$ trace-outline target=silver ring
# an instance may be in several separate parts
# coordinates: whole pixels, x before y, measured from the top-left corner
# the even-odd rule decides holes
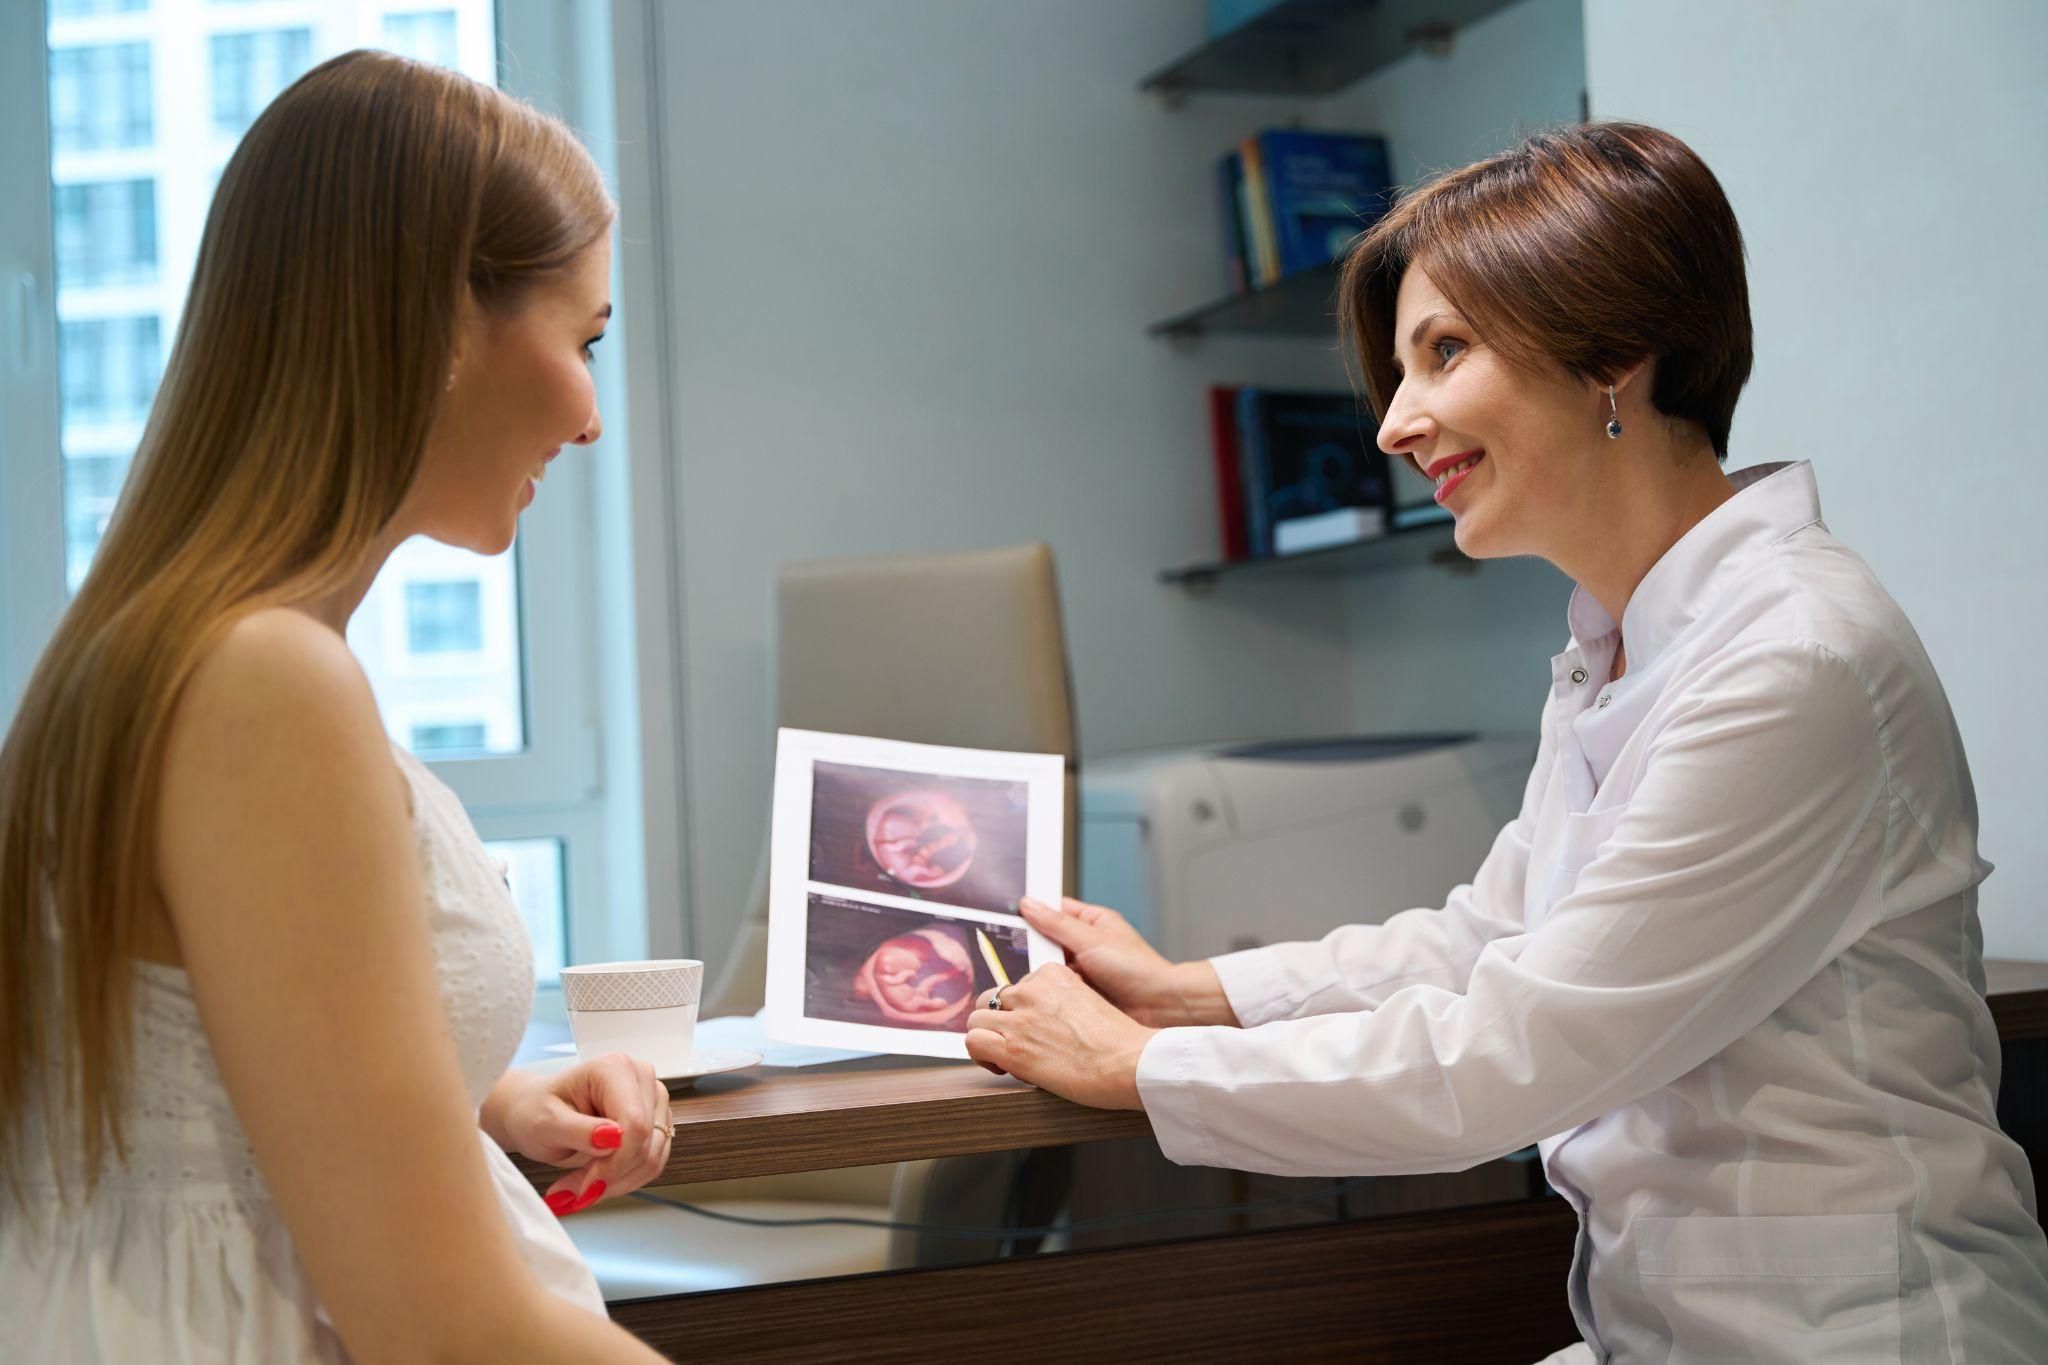
[[[999,1011],[1003,1009],[1000,998],[1003,988],[999,987],[991,991],[984,1003],[984,1008],[993,1011]]]

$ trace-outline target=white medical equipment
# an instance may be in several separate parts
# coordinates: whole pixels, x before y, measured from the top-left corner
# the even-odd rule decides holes
[[[1472,878],[1501,827],[1516,815],[1536,750],[1534,736],[1414,735],[1254,743],[1142,752],[1090,760],[1082,765],[1080,877],[1082,899],[1114,907],[1167,956],[1181,960],[1270,943],[1315,938],[1344,923],[1376,923],[1406,908],[1440,905],[1451,888]]]

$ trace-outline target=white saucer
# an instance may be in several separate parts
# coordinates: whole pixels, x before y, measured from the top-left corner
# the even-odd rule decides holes
[[[695,1052],[688,1068],[671,1073],[665,1072],[657,1077],[672,1089],[688,1088],[699,1077],[740,1070],[759,1065],[763,1059],[762,1054],[756,1051],[726,1048],[705,1048]],[[539,1074],[551,1074],[575,1064],[577,1056],[569,1055],[522,1063],[522,1069]]]

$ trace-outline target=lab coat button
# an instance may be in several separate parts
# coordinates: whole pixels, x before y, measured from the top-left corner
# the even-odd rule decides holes
[[[1611,694],[1603,693],[1597,698],[1596,709],[1603,709],[1608,706],[1611,700]]]
[[[1586,682],[1588,675],[1584,669],[1574,669],[1570,675],[1571,680],[1574,685],[1582,685]]]

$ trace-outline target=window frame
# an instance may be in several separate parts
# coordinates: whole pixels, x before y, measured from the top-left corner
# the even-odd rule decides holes
[[[0,717],[11,716],[65,600],[63,468],[61,459],[22,458],[22,452],[58,452],[60,443],[53,201],[49,163],[52,130],[49,124],[44,5],[0,6],[0,124],[16,134],[0,141],[0,175],[11,191],[0,199],[0,412],[5,414],[7,453],[0,482],[0,539],[8,547],[0,557]]]

